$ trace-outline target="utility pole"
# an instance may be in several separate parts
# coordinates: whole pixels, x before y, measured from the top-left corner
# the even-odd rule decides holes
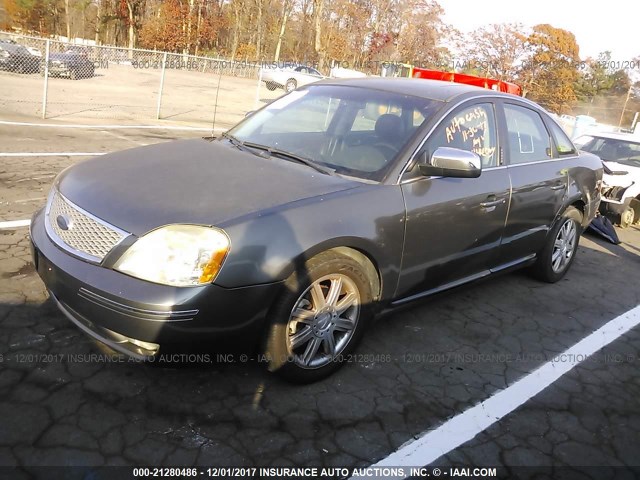
[[[619,128],[620,130],[623,119],[623,118],[632,90],[633,86],[630,86],[625,100],[620,118],[618,126],[618,130]]]
[[[590,116],[590,112],[593,106],[593,103],[595,95],[592,95],[590,101],[589,106],[587,112],[587,116]]]

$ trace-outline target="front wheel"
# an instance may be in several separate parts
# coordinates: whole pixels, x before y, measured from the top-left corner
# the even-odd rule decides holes
[[[349,257],[329,251],[315,257],[306,263],[303,271],[294,273],[285,283],[286,289],[271,311],[266,353],[271,370],[288,380],[299,383],[309,383],[325,377],[340,367],[360,340],[364,331],[372,309],[372,293],[371,282],[358,262]]]
[[[619,224],[620,228],[627,228],[634,223],[635,213],[634,209],[630,207],[626,207],[620,215]]]
[[[536,262],[532,268],[532,272],[536,278],[549,283],[554,283],[562,279],[569,269],[574,260],[582,230],[581,224],[583,219],[582,213],[574,207],[570,206],[565,211],[549,233],[547,238],[547,242],[544,247],[538,255]]]

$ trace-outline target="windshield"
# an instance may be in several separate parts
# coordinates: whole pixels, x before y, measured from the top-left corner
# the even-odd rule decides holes
[[[619,139],[608,138],[589,136],[582,136],[576,142],[580,149],[599,156],[602,160],[609,161],[614,161],[626,165],[640,167],[640,142],[636,142]]]
[[[26,48],[21,45],[5,43],[1,43],[3,44],[0,44],[0,48],[12,53],[26,54],[30,54],[29,53],[26,49]]]
[[[437,101],[395,93],[358,87],[323,85],[313,85],[284,96],[248,117],[227,133],[241,142],[285,151],[327,167],[341,174],[379,181],[393,164],[403,146],[408,142],[423,123],[441,104]]]

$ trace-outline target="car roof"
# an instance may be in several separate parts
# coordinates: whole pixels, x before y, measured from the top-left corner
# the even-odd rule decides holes
[[[5,50],[11,51],[15,52],[25,48],[23,45],[13,42],[2,41],[0,44]]]
[[[607,132],[585,132],[583,136],[588,136],[608,139],[626,141],[632,143],[640,143],[640,136],[634,135],[629,133]]]
[[[497,96],[510,99],[517,99],[523,101],[539,108],[539,106],[521,97],[475,86],[457,83],[435,80],[411,78],[399,78],[367,77],[365,78],[335,79],[324,80],[315,84],[325,84],[351,86],[374,89],[426,98],[439,101],[448,102],[468,96]]]

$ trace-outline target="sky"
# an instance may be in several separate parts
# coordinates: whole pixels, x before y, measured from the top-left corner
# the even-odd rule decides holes
[[[495,23],[521,23],[526,26],[531,27],[537,24],[545,23],[573,32],[579,45],[581,60],[590,56],[594,58],[602,51],[610,50],[614,61],[628,62],[640,56],[640,2],[636,0],[607,0],[603,2],[592,2],[561,0],[490,0],[485,2],[477,0],[437,0],[445,12],[443,20],[464,33],[472,31],[479,27]]]

